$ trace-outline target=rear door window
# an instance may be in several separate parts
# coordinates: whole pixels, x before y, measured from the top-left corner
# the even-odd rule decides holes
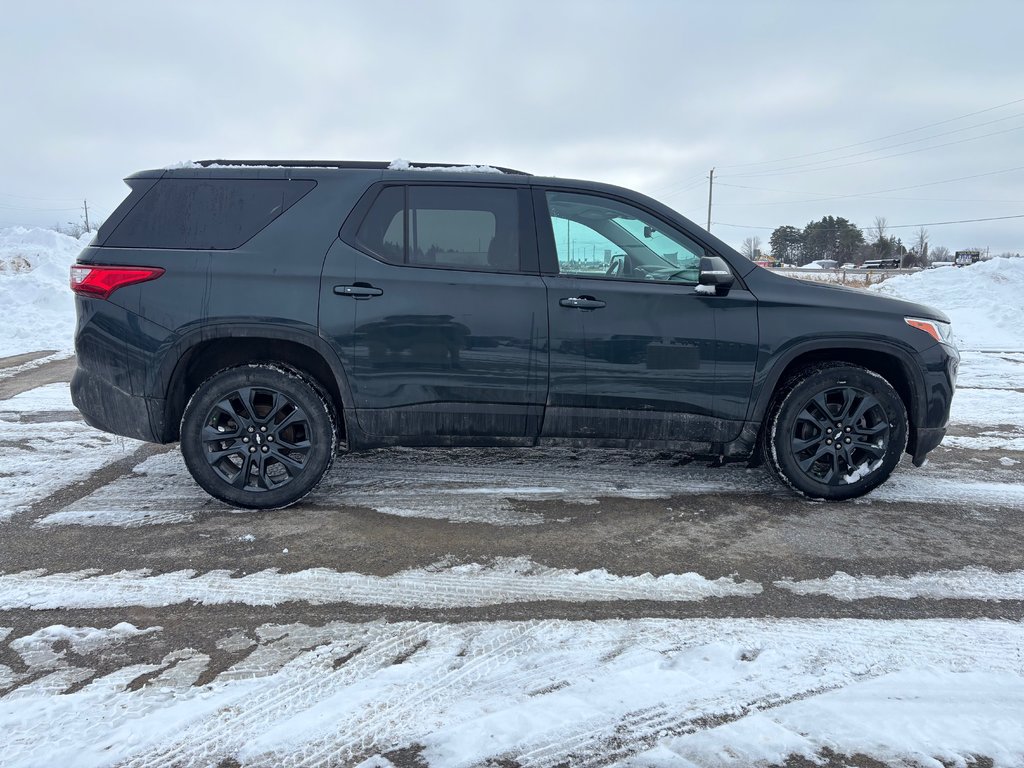
[[[232,250],[242,245],[286,211],[313,188],[317,182],[310,180],[231,179],[160,179],[130,211],[102,245],[115,247],[202,250]]]
[[[517,190],[486,187],[410,185],[384,188],[377,196],[359,227],[356,237],[362,246],[386,262],[413,266],[505,272],[521,271],[521,247],[519,233],[519,198]]]

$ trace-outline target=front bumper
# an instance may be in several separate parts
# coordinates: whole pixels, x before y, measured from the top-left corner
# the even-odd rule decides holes
[[[960,357],[955,347],[944,344],[937,344],[920,354],[924,375],[923,407],[918,410],[920,416],[917,423],[912,424],[907,450],[913,457],[913,464],[918,467],[923,465],[929,452],[940,444],[947,430],[952,399],[955,389]]]

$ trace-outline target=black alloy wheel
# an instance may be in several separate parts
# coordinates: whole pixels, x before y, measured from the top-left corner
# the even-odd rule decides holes
[[[832,363],[806,370],[791,379],[783,389],[769,418],[766,442],[768,466],[785,482],[799,492],[813,498],[840,500],[860,496],[872,490],[887,478],[898,463],[906,445],[908,429],[905,407],[892,386],[881,376],[857,366]]]
[[[216,374],[201,385],[186,408],[182,423],[181,451],[194,478],[210,494],[233,505],[254,508],[276,508],[295,503],[316,486],[330,466],[336,447],[336,431],[333,410],[321,388],[295,371],[271,365],[254,365],[230,369]]]

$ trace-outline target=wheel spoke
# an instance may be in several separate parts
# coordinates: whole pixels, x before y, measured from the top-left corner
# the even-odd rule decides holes
[[[262,424],[272,425],[275,418],[282,408],[291,403],[279,393],[275,391],[271,392],[272,400],[270,408],[266,416],[260,420]]]
[[[851,409],[856,401],[857,394],[855,390],[847,387],[840,390],[842,394],[843,402],[838,415],[836,417],[837,421],[841,423],[846,423]]]
[[[274,425],[274,429],[279,433],[288,427],[306,420],[305,413],[297,407],[296,407],[278,424]]]
[[[868,412],[876,406],[880,406],[878,400],[873,396],[865,394],[856,408],[850,416],[848,420],[850,424],[855,426]]]
[[[252,454],[246,454],[243,459],[242,466],[237,474],[232,480],[231,485],[242,490],[248,485],[253,459]]]
[[[236,423],[235,429],[231,430],[224,429],[223,427],[216,427],[208,425],[203,428],[202,435],[203,442],[214,442],[232,440],[240,437],[244,434],[244,429],[242,425]]]
[[[244,446],[238,445],[234,445],[224,449],[208,451],[205,455],[209,464],[216,464],[224,458],[233,455],[239,455],[241,456],[245,454],[245,450]]]
[[[309,440],[305,439],[294,442],[292,442],[278,435],[275,439],[279,444],[285,448],[292,450],[307,450],[312,446]]]
[[[305,468],[305,464],[294,459],[278,449],[273,449],[270,454],[283,465],[288,474],[294,476],[297,472],[301,472]]]
[[[862,441],[858,439],[851,445],[851,449],[856,448],[868,453],[875,459],[880,459],[885,455],[886,451],[885,445],[879,446],[873,442]]]
[[[833,456],[833,451],[830,446],[822,444],[814,454],[809,458],[799,461],[799,466],[804,472],[808,472],[817,461],[825,456]]]
[[[812,403],[817,406],[821,413],[821,417],[813,419],[820,424],[831,424],[834,419],[834,415],[825,398],[826,393],[820,392],[812,399]],[[809,411],[806,408],[804,412],[810,415]]]
[[[820,434],[814,437],[805,439],[794,437],[791,442],[791,446],[794,453],[801,453],[823,441],[823,436]]]
[[[858,427],[854,426],[854,433],[859,436],[868,437],[874,437],[879,435],[888,430],[889,426],[888,422],[884,421],[882,421],[872,426]]]

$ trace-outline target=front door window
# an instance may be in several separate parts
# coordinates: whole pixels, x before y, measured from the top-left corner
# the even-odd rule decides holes
[[[667,224],[632,206],[610,199],[575,193],[548,191],[547,198],[560,274],[592,277],[697,284],[702,247]]]

